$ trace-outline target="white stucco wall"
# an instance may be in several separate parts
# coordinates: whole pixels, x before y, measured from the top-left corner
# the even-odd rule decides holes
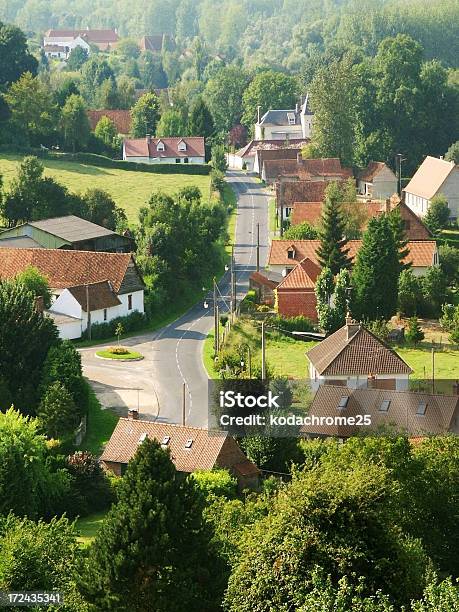
[[[175,160],[179,158],[160,158],[138,157],[126,157],[123,150],[123,160],[129,162],[134,162],[150,164],[158,164],[162,163],[173,164],[177,163],[178,166],[180,164]],[[205,164],[205,157],[194,157],[190,156],[188,159],[188,164]],[[180,158],[180,160],[180,163],[184,164],[184,158]]]
[[[363,388],[367,388],[368,384],[368,375],[356,376],[319,376],[314,366],[310,363],[309,368],[309,372],[311,383],[311,387],[314,392],[322,385],[329,381],[344,381],[346,387],[352,389]],[[409,387],[409,376],[406,374],[390,374],[386,375],[377,375],[375,380],[396,380],[396,391],[406,391]]]
[[[65,339],[71,340],[80,338],[82,334],[82,328],[81,321],[74,321],[72,322],[67,322],[56,324],[58,329],[60,338]]]
[[[451,218],[457,219],[459,216],[459,168],[456,167],[449,175],[447,178],[437,191],[435,195],[443,195],[447,198]],[[426,199],[411,192],[405,191],[406,197],[406,205],[419,216],[423,217],[427,212],[431,202],[431,200]]]

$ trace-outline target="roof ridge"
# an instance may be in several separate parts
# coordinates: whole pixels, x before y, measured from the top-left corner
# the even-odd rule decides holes
[[[179,423],[164,422],[160,422],[143,419],[139,420],[131,419],[128,417],[120,417],[118,421],[126,421],[140,424],[145,423],[151,425],[166,426],[170,426],[178,428],[196,430],[209,433],[210,432],[224,434],[223,436],[217,436],[220,437],[228,437],[228,432],[220,430],[211,430],[207,428],[188,425],[182,425]]]

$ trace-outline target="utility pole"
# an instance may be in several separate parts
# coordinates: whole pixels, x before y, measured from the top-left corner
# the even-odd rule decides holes
[[[266,380],[266,369],[265,348],[265,324],[263,320],[261,327],[262,341],[262,381]]]
[[[260,267],[260,227],[258,222],[257,225],[257,241],[256,260],[256,268],[257,272],[259,271]]]
[[[220,338],[219,334],[220,330],[219,319],[219,307],[217,303],[215,311],[216,315],[215,325],[216,327],[216,354],[218,355],[220,348]]]
[[[402,190],[402,161],[406,161],[405,160],[401,153],[396,154],[396,171],[398,182],[398,194],[401,198]]]
[[[183,382],[182,391],[182,426],[186,426],[186,384],[187,383]]]
[[[235,281],[234,258],[234,245],[232,245],[231,258],[231,313],[234,313],[236,308],[236,285]]]
[[[435,392],[435,350],[436,349],[432,348],[432,394],[436,393]]]
[[[251,356],[251,352],[250,345],[247,345],[248,351],[248,357],[249,375],[249,379],[253,378],[252,377],[252,369]]]
[[[214,276],[213,283],[213,298],[214,320],[214,352],[216,356],[218,353],[218,336],[219,328],[218,330],[217,309],[217,293],[216,280]]]
[[[91,316],[90,312],[89,293],[89,286],[87,283],[85,287],[86,291],[86,301],[87,321],[87,335],[89,340],[91,340]]]

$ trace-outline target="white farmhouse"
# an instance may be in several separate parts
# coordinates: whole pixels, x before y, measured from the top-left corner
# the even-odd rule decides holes
[[[397,190],[397,178],[391,169],[383,162],[370,161],[367,167],[357,173],[357,190],[359,195],[378,200],[384,200],[391,197]]]
[[[404,190],[405,194],[405,204],[419,216],[423,217],[427,212],[433,197],[441,194],[445,196],[450,210],[450,217],[457,220],[459,212],[459,166],[454,163],[438,158],[427,156],[409,183]]]
[[[294,109],[284,110],[268,110],[262,117],[258,116],[258,120],[255,126],[255,140],[261,141],[266,140],[308,139],[310,138],[312,129],[313,114],[309,107],[308,100],[308,95],[301,106],[297,104]]]
[[[88,326],[88,317],[91,324],[109,322],[116,317],[125,316],[135,311],[144,313],[144,283],[131,254],[53,249],[19,248],[5,248],[1,250],[0,265],[0,278],[13,278],[32,265],[47,279],[53,295],[53,301],[47,314],[53,318],[62,338],[72,339],[79,338]]]
[[[89,55],[91,50],[89,44],[81,36],[77,35],[78,36],[61,36],[49,37],[45,36],[43,40],[43,49],[46,57],[67,60],[72,50],[79,47],[83,48]]]
[[[205,141],[203,137],[180,137],[152,138],[149,134],[145,138],[135,139],[125,139],[123,143],[123,160],[130,162],[137,162],[153,164],[162,163],[168,163],[205,164]]]

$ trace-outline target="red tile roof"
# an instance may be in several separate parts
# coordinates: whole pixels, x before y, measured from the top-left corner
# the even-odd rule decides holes
[[[91,42],[96,44],[101,43],[116,43],[119,39],[118,33],[111,29],[82,29],[80,30],[50,30],[44,35],[48,38],[61,38],[70,37],[74,38],[79,36],[87,40],[87,42]]]
[[[196,470],[210,470],[215,467],[222,467],[233,468],[240,474],[244,473],[251,474],[260,472],[255,465],[247,459],[233,438],[225,432],[216,432],[210,433],[207,429],[167,423],[158,423],[149,421],[120,418],[110,439],[101,457],[101,461],[127,464],[134,455],[142,438],[146,437],[156,440],[161,443],[168,437],[168,441],[164,448],[170,449],[171,459],[178,471],[190,473]],[[192,442],[190,447],[186,449],[185,445],[190,439]]]
[[[127,271],[133,259],[130,254],[53,249],[22,249],[6,248],[1,250],[0,261],[0,279],[8,279],[13,278],[30,266],[36,267],[48,280],[50,287],[54,289],[62,289],[90,283],[96,283],[109,280],[115,292],[118,293]]]
[[[268,182],[272,182],[276,180],[279,176],[284,175],[294,175],[298,167],[298,163],[296,159],[273,159],[264,161],[262,170],[263,174],[263,178]]]
[[[319,375],[328,376],[357,376],[411,374],[412,370],[397,353],[361,325],[353,321],[341,328],[326,338],[307,352],[308,359],[315,368]]]
[[[108,281],[99,281],[101,282],[89,284],[86,290],[86,285],[80,285],[72,287],[68,287],[68,290],[77,301],[85,312],[87,311],[89,300],[89,308],[90,312],[116,306],[122,303],[121,302],[112,289]]]
[[[322,202],[294,202],[293,209],[291,216],[291,225],[297,225],[306,222],[312,225],[317,225],[321,222],[322,206]]]
[[[318,264],[317,256],[316,252],[320,242],[319,240],[298,240],[294,241],[282,240],[273,240],[271,244],[268,262],[269,266],[276,265],[291,265],[295,262],[297,263],[307,257],[317,264]],[[410,263],[415,267],[429,267],[434,265],[434,260],[437,249],[436,242],[433,240],[408,241],[409,255],[405,258],[406,263]],[[353,260],[361,245],[362,240],[349,240],[346,245],[349,250],[348,256]],[[293,245],[296,253],[293,260],[288,257],[288,248]]]
[[[172,138],[151,138],[149,143],[146,138],[136,139],[128,139],[124,140],[124,148],[126,157],[172,158],[193,157],[205,157],[205,142],[203,137],[176,137]],[[178,146],[181,141],[186,143],[187,149],[184,151],[179,151]],[[164,150],[157,151],[157,146],[160,141],[164,144]]]
[[[87,113],[89,119],[91,130],[95,130],[98,123],[103,116],[107,117],[114,123],[119,134],[129,134],[131,127],[131,115],[129,110],[116,110],[105,109],[101,110],[88,110]]]
[[[299,173],[300,177],[306,179],[309,177],[339,177],[344,179],[353,177],[353,173],[352,168],[346,168],[341,166],[340,158],[320,158],[318,159],[305,159],[300,161],[299,165]]]
[[[309,143],[309,139],[289,139],[288,143],[284,140],[252,140],[244,147],[238,150],[235,154],[241,157],[254,156],[258,150],[268,150],[292,148],[293,149],[300,149]]]
[[[320,273],[320,267],[309,258],[305,258],[289,272],[283,280],[279,284],[277,288],[278,290],[303,289],[314,289],[316,280]]]
[[[283,206],[289,208],[293,207],[294,202],[301,201],[316,202],[323,201],[325,197],[325,192],[328,182],[326,181],[283,180],[276,182],[277,206],[280,207],[280,198],[282,198]]]

